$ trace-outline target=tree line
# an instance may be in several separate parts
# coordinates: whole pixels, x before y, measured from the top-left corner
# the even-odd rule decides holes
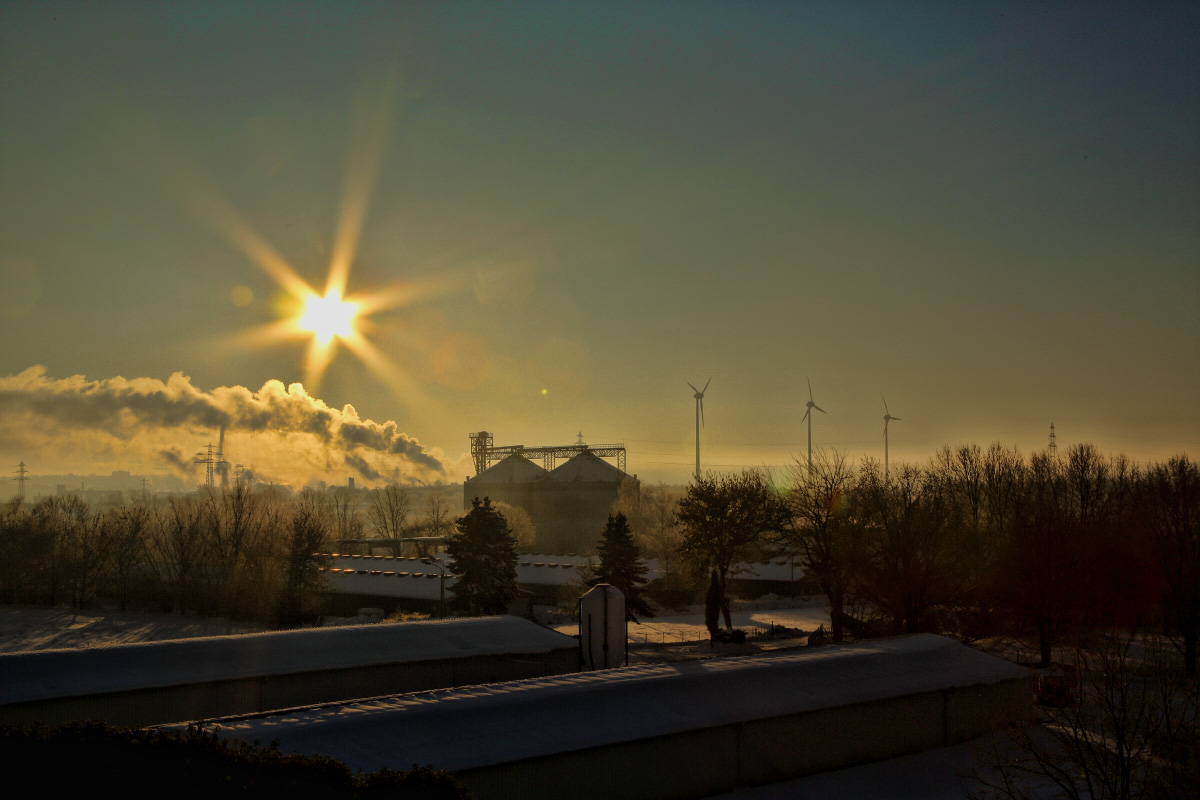
[[[450,508],[439,492],[428,495],[423,519],[415,520],[411,500],[405,488],[392,486],[370,492],[306,489],[294,495],[237,484],[228,487],[99,510],[74,495],[47,497],[31,504],[15,499],[0,509],[0,602],[84,606],[101,596],[125,608],[206,614],[287,626],[312,621],[321,613],[325,559],[337,539],[360,538],[367,530],[384,537],[451,530]]]
[[[839,452],[816,453],[811,464],[798,462],[783,476],[751,471],[736,475],[702,477],[689,486],[678,504],[679,553],[696,572],[715,572],[722,599],[731,566],[758,553],[791,553],[829,602],[833,640],[883,633],[943,632],[968,640],[1004,633],[1036,642],[1041,663],[1049,665],[1055,644],[1089,630],[1158,625],[1179,642],[1189,676],[1195,674],[1200,621],[1200,466],[1183,456],[1142,468],[1122,456],[1105,457],[1090,445],[1073,446],[1061,457],[1042,452],[1028,457],[997,443],[984,451],[976,445],[942,449],[924,468],[903,463],[888,470],[870,457],[855,465]]]

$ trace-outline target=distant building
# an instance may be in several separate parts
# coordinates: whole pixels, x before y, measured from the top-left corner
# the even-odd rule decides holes
[[[594,552],[623,481],[636,479],[593,453],[583,450],[552,470],[547,470],[520,454],[509,455],[464,483],[464,509],[469,510],[472,499],[486,497],[526,510],[536,530],[536,550],[545,553],[575,553]]]

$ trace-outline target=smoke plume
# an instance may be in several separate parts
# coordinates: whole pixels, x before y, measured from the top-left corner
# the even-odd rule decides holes
[[[378,422],[361,418],[350,404],[338,410],[309,395],[301,384],[286,385],[273,379],[256,391],[240,386],[219,387],[207,392],[195,387],[187,376],[177,372],[164,381],[151,378],[89,380],[81,375],[59,379],[48,377],[46,367],[37,365],[18,374],[0,377],[0,428],[9,429],[14,446],[35,446],[46,437],[65,437],[75,446],[121,450],[120,445],[160,464],[164,462],[183,472],[193,467],[180,440],[190,449],[198,444],[195,437],[228,430],[231,441],[224,447],[242,450],[236,461],[257,461],[256,456],[289,457],[319,473],[325,464],[340,464],[369,480],[435,479],[446,473],[442,462],[417,441],[398,430],[395,421]],[[270,442],[256,440],[250,453],[246,443],[255,437],[273,436]]]

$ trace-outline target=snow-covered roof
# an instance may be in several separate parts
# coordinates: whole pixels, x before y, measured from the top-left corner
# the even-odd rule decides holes
[[[764,562],[740,562],[732,566],[729,575],[731,579],[786,582],[797,581],[803,578],[804,570],[798,559],[794,561],[785,558]]]
[[[619,483],[628,476],[615,466],[607,462],[598,456],[588,451],[579,453],[554,469],[549,474],[552,480],[563,482],[571,481]]]
[[[576,640],[517,617],[503,616],[324,628],[117,645],[96,648],[0,654],[0,704],[270,675],[283,675],[372,665],[429,661],[481,655],[541,653],[578,646]]]
[[[556,585],[566,585],[580,580],[580,565],[575,563],[552,561],[534,561],[525,556],[521,556],[516,569],[517,573],[517,582],[523,584]]]
[[[596,562],[596,556],[583,555],[571,553],[564,554],[560,553],[522,553],[519,557],[521,561],[566,563],[576,565],[582,565]]]
[[[335,555],[330,572],[330,590],[338,593],[367,594],[389,597],[436,600],[439,596],[439,581],[419,578],[438,578],[438,569],[414,557]],[[597,556],[550,554],[520,554],[517,567],[517,581],[524,584],[563,585],[579,580],[579,566],[600,564]],[[803,567],[786,559],[778,559],[768,562],[739,562],[731,568],[730,577],[734,579],[788,582],[801,579],[804,574]],[[648,568],[644,579],[651,581],[661,576],[661,567],[657,559],[643,559],[642,563]],[[443,552],[429,557],[448,565],[449,557]],[[446,584],[448,596],[455,579],[447,572]]]
[[[920,635],[747,658],[719,659],[631,667],[406,695],[221,724],[223,736],[279,742],[282,750],[331,756],[360,771],[425,763],[441,769],[461,770],[700,729],[962,686],[976,685],[1024,677],[1025,669],[940,636]]]
[[[420,569],[409,570],[353,569],[331,568],[325,572],[329,580],[328,591],[340,594],[351,594],[410,599],[437,600],[441,597],[442,582],[436,568],[419,565]],[[456,578],[448,572],[445,577],[445,591],[447,599],[452,597]]]
[[[599,565],[599,557],[574,557],[536,554],[519,556],[517,568],[517,582],[525,584],[552,585],[564,585],[579,581],[581,567],[590,564],[594,566]],[[656,580],[661,574],[657,560],[643,560],[643,564],[647,566],[645,581]]]
[[[520,454],[513,454],[492,465],[471,479],[472,483],[478,481],[486,483],[521,483],[537,481],[545,478],[551,473]]]

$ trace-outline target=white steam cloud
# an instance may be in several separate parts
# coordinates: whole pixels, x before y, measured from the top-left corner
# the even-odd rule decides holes
[[[59,379],[48,377],[46,367],[37,365],[15,375],[0,377],[0,434],[6,435],[13,447],[61,446],[64,435],[76,446],[120,458],[147,457],[182,472],[194,468],[185,453],[196,448],[195,437],[225,429],[235,445],[240,434],[243,452],[249,437],[274,436],[273,445],[255,440],[253,453],[285,463],[309,466],[307,477],[295,474],[305,469],[294,469],[292,478],[319,477],[322,471],[342,469],[372,481],[405,479],[432,480],[445,476],[444,463],[414,439],[401,432],[393,420],[381,423],[361,418],[350,404],[338,410],[309,395],[302,385],[270,380],[255,392],[243,386],[219,387],[207,392],[196,387],[180,372],[164,381],[148,378],[90,380],[80,375]],[[257,460],[246,454],[239,460]]]

